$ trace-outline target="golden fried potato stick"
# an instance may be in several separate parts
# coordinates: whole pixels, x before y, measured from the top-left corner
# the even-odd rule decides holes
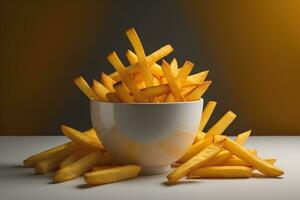
[[[174,96],[175,100],[180,102],[185,100],[184,96],[180,93],[180,90],[177,84],[176,80],[172,75],[169,64],[164,60],[162,62],[162,68],[165,76],[168,82],[171,91],[173,96]]]
[[[151,65],[160,60],[171,53],[173,51],[173,47],[169,44],[168,44],[164,46],[154,52],[148,56],[147,57],[147,62]],[[162,73],[161,75],[163,75]]]
[[[196,136],[194,140],[194,145],[197,141],[198,142],[204,139],[206,134],[206,133],[203,132],[198,130]]]
[[[108,60],[113,66],[119,74],[121,78],[129,90],[131,91],[137,102],[148,102],[148,99],[145,97],[143,95],[139,89],[138,88],[134,81],[131,77],[127,72],[126,69],[115,52],[112,52],[107,58]]]
[[[226,166],[245,166],[252,167],[252,166],[243,160],[239,158],[233,158],[233,157],[229,159],[224,163],[221,165]],[[266,158],[268,159],[264,159],[264,160],[273,165],[276,161],[276,159],[270,158]]]
[[[217,102],[215,101],[209,101],[205,107],[202,113],[202,115],[199,128],[198,130],[201,131],[203,131],[213,112],[216,106]]]
[[[92,185],[98,185],[116,182],[120,181],[134,178],[138,175],[141,170],[141,167],[137,165],[127,165],[123,166],[117,167],[95,171],[84,174],[84,179],[87,184]]]
[[[227,113],[223,115],[221,119],[212,126],[207,132],[206,137],[208,137],[216,135],[221,135],[226,129],[233,121],[236,117],[236,114],[231,111],[228,111]]]
[[[209,138],[204,139],[194,144],[190,147],[189,148],[187,151],[177,162],[182,163],[183,163],[190,159],[194,156],[196,155],[208,146],[213,143],[213,137],[209,137]]]
[[[200,178],[250,178],[252,175],[252,169],[248,167],[244,166],[209,166],[207,167],[203,167],[191,172],[188,176],[189,179]]]
[[[111,77],[106,74],[102,72],[101,75],[101,79],[102,83],[109,91],[110,92],[115,92],[114,88],[113,90],[113,85],[117,82],[115,81],[111,78]]]
[[[144,49],[141,42],[139,37],[134,28],[129,28],[131,29],[126,30],[126,34],[129,40],[135,51],[138,58],[140,68],[142,69],[142,72],[144,79],[146,87],[150,87],[154,85],[151,72],[150,69],[149,63],[147,61]]]
[[[191,101],[195,101],[200,100],[200,99],[202,96],[206,91],[210,85],[211,85],[212,81],[206,81],[202,83],[189,93],[186,96],[186,100]]]
[[[108,102],[108,97],[107,99],[106,94],[110,91],[107,88],[100,83],[94,79],[93,78],[93,83],[92,88],[95,93],[96,93],[97,97],[100,101]]]
[[[177,77],[178,71],[179,73],[178,64],[176,58],[173,58],[170,64],[170,69],[173,77]]]
[[[224,140],[213,144],[211,144],[204,149],[196,155],[186,162],[181,165],[168,175],[167,177],[170,183],[173,184],[177,182],[178,180],[187,175],[191,172],[199,168],[205,164],[207,162],[221,151],[224,144]]]
[[[151,87],[145,88],[141,90],[142,93],[145,97],[150,98],[157,96],[164,95],[162,94],[167,94],[170,90],[170,88],[168,84],[166,84],[164,85],[155,86]]]
[[[119,165],[104,165],[100,166],[97,166],[93,167],[91,171],[96,171],[106,169],[114,168],[115,167],[119,167]]]
[[[116,90],[116,95],[124,102],[129,103],[133,103],[134,101],[133,97],[130,94],[128,90],[124,84],[124,83],[120,81],[121,82],[117,82],[114,86],[115,92]]]
[[[112,93],[111,91],[110,93],[106,93],[108,94],[106,95],[109,100],[109,102],[115,102],[116,103],[121,102],[121,99],[117,96],[115,92]]]
[[[71,145],[67,145],[66,148],[65,148],[50,156],[49,157],[42,160],[36,164],[35,169],[36,173],[39,174],[44,174],[57,169],[62,161],[69,155],[74,151],[76,150],[76,145],[72,144]]]
[[[67,137],[80,147],[81,147],[88,150],[104,150],[103,144],[100,141],[100,140],[90,137],[77,130],[67,126],[63,125],[61,125],[61,130],[66,137]]]
[[[159,86],[160,84],[160,80],[157,78],[153,76],[153,80],[154,86]]]
[[[166,77],[163,76],[160,80],[160,84],[168,84],[168,82],[166,78]]]
[[[248,152],[244,147],[228,138],[225,138],[224,148],[232,153],[241,159],[245,161],[262,173],[267,176],[272,177],[280,176],[284,174],[284,172],[280,169],[271,164],[264,160]],[[217,135],[214,137],[223,137]]]
[[[93,90],[92,90],[88,84],[81,75],[80,77],[74,79],[74,82],[81,91],[90,99],[96,98],[97,96]]]
[[[199,85],[188,85],[190,86],[186,86],[181,88],[180,89],[181,94],[185,96],[186,95],[189,93]]]
[[[54,175],[53,180],[55,183],[69,181],[67,180],[71,180],[80,176],[91,169],[95,165],[100,162],[103,162],[103,160],[107,160],[112,158],[107,158],[108,155],[102,151],[95,151],[70,164],[63,168],[57,171],[58,172]]]
[[[191,85],[198,85],[204,82],[209,72],[207,69],[206,71],[200,72],[199,73],[188,76],[183,84],[183,87]]]
[[[79,151],[76,151],[67,156],[64,160],[60,163],[59,168],[63,168],[72,163],[78,160],[89,153],[88,151],[81,150],[77,150]]]
[[[130,65],[134,65],[134,64],[138,63],[138,59],[137,57],[132,51],[128,50],[127,50],[125,54],[126,57],[130,64]]]

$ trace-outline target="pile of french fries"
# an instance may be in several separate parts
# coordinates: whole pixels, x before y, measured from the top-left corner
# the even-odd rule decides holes
[[[195,101],[199,100],[211,84],[211,81],[205,81],[209,71],[204,71],[190,75],[194,65],[188,60],[180,68],[175,58],[169,63],[163,59],[161,65],[156,62],[162,59],[173,51],[172,45],[166,45],[146,57],[143,46],[135,30],[131,28],[125,32],[135,52],[128,50],[126,56],[129,62],[129,66],[125,67],[115,52],[111,53],[107,58],[116,71],[110,74],[101,73],[100,81],[94,80],[91,87],[81,76],[73,80],[79,88],[90,100],[97,100],[105,102],[150,103]],[[174,169],[167,177],[169,183],[174,184],[184,177],[191,179],[200,178],[248,178],[255,175],[257,170],[267,177],[274,177],[283,175],[283,171],[274,165],[276,159],[272,158],[263,159],[257,156],[257,151],[243,147],[250,136],[251,130],[239,134],[234,141],[222,134],[237,116],[232,111],[228,112],[204,134],[204,130],[216,106],[216,102],[210,100],[204,109],[194,143],[180,159],[171,165]],[[128,165],[122,165],[108,153],[93,128],[83,132],[62,124],[61,130],[71,141],[29,157],[24,162],[25,167],[34,167],[37,174],[44,174],[55,171],[53,182],[57,183],[71,180],[83,175],[85,182],[89,185],[100,185],[135,178],[141,172],[141,167],[133,163]]]

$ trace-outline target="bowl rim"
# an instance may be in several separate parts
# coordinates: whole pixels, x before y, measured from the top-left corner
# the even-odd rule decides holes
[[[200,100],[194,101],[177,102],[167,102],[151,103],[152,102],[148,103],[140,103],[136,102],[132,103],[122,102],[108,102],[100,101],[96,99],[90,99],[91,104],[92,102],[106,104],[112,104],[129,105],[169,105],[186,104],[196,104],[204,101],[203,97],[202,99],[201,97]]]

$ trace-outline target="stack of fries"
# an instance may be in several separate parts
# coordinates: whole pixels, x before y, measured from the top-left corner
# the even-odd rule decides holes
[[[109,75],[101,73],[100,81],[93,80],[92,88],[81,76],[73,80],[79,89],[90,99],[106,102],[149,103],[195,101],[199,100],[211,84],[211,81],[205,81],[209,71],[205,71],[190,75],[194,65],[189,61],[184,62],[183,66],[179,67],[175,58],[169,63],[163,59],[161,65],[156,63],[174,50],[170,45],[166,45],[151,54],[146,56],[141,42],[135,30],[131,28],[125,32],[135,52],[128,50],[126,56],[130,64],[126,68],[114,51],[107,58],[116,71]],[[216,106],[216,102],[210,100],[204,109],[199,127],[194,143],[187,151],[172,167],[176,169],[167,176],[170,183],[174,184],[183,177],[192,178],[248,178],[254,175],[256,170],[269,177],[281,176],[284,171],[274,166],[276,159],[263,159],[258,157],[256,150],[247,149],[243,146],[250,136],[251,131],[247,131],[238,135],[234,141],[227,137],[222,135],[226,129],[234,120],[236,116],[233,112],[229,111],[205,133],[203,131]],[[57,183],[74,179],[83,175],[86,183],[90,185],[98,185],[130,179],[137,176],[142,168],[137,165],[120,165],[105,149],[94,129],[81,132],[70,127],[62,125],[60,130],[72,141],[34,155],[24,160],[24,166],[29,167],[34,167],[37,174],[44,174],[56,170],[53,181]]]

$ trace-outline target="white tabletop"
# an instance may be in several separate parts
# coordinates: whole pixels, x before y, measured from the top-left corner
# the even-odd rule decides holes
[[[194,199],[201,200],[220,199],[224,200],[228,199],[257,200],[264,199],[281,200],[285,199],[292,200],[300,200],[300,136],[274,137],[251,137],[250,141],[247,143],[247,147],[258,150],[258,155],[269,158],[274,157],[278,159],[277,165],[285,170],[285,175],[281,178],[258,178],[227,180],[213,180],[207,179],[182,181],[178,184],[173,186],[167,186],[163,184],[166,180],[165,175],[147,176],[142,176],[135,179],[121,182],[94,187],[86,187],[82,178],[59,184],[51,184],[51,174],[45,175],[35,175],[33,168],[22,168],[22,160],[28,156],[66,141],[64,137],[57,136],[21,137],[11,137],[1,136],[0,141],[0,200],[13,200],[17,199],[28,200],[41,199],[45,200],[64,199],[76,200],[103,199],[107,200],[114,199],[144,200],[157,199],[169,199],[173,200],[182,199],[190,200]]]

